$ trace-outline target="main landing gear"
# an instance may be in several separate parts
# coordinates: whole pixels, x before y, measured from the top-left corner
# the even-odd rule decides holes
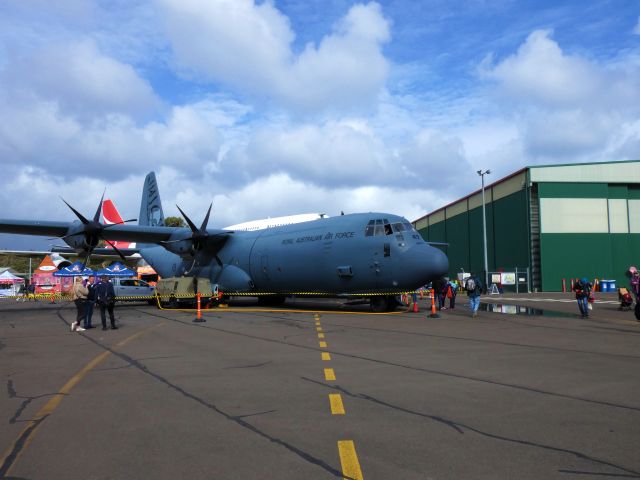
[[[395,296],[374,296],[370,298],[370,310],[375,313],[380,313],[393,311],[399,304]]]

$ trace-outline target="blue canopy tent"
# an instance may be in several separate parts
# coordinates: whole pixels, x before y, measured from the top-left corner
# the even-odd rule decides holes
[[[82,262],[76,260],[76,262],[58,271],[53,273],[54,276],[61,277],[86,276],[95,276],[95,271],[94,271],[88,267],[84,266]]]
[[[132,270],[123,265],[119,262],[115,262],[109,266],[98,271],[96,276],[127,277],[131,277],[136,276],[136,273]]]

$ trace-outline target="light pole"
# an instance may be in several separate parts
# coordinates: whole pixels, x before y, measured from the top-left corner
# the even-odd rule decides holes
[[[485,281],[485,289],[488,289],[488,262],[487,243],[486,224],[485,201],[484,175],[492,173],[488,170],[484,171],[478,169],[477,174],[481,176],[482,186],[482,203],[483,225],[483,232],[484,254],[484,259]]]

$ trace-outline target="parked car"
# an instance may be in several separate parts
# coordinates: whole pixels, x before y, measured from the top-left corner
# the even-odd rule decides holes
[[[151,304],[155,304],[154,291],[154,287],[148,284],[146,281],[135,278],[123,278],[115,277],[111,279],[111,283],[113,284],[117,301],[147,301]]]

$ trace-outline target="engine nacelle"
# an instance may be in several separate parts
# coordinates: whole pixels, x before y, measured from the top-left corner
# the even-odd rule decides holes
[[[179,236],[177,235],[172,236],[170,240],[162,243],[163,247],[170,252],[181,256],[186,255],[195,255],[194,243],[191,237],[184,238],[184,234],[180,234]]]
[[[214,283],[217,283],[222,291],[230,291],[243,292],[252,291],[254,284],[250,276],[242,269],[234,265],[225,265],[217,276]]]
[[[84,226],[79,224],[69,228],[66,234],[63,238],[66,244],[72,248],[77,252],[89,252],[98,245],[100,238],[96,235],[90,234],[86,232]]]

